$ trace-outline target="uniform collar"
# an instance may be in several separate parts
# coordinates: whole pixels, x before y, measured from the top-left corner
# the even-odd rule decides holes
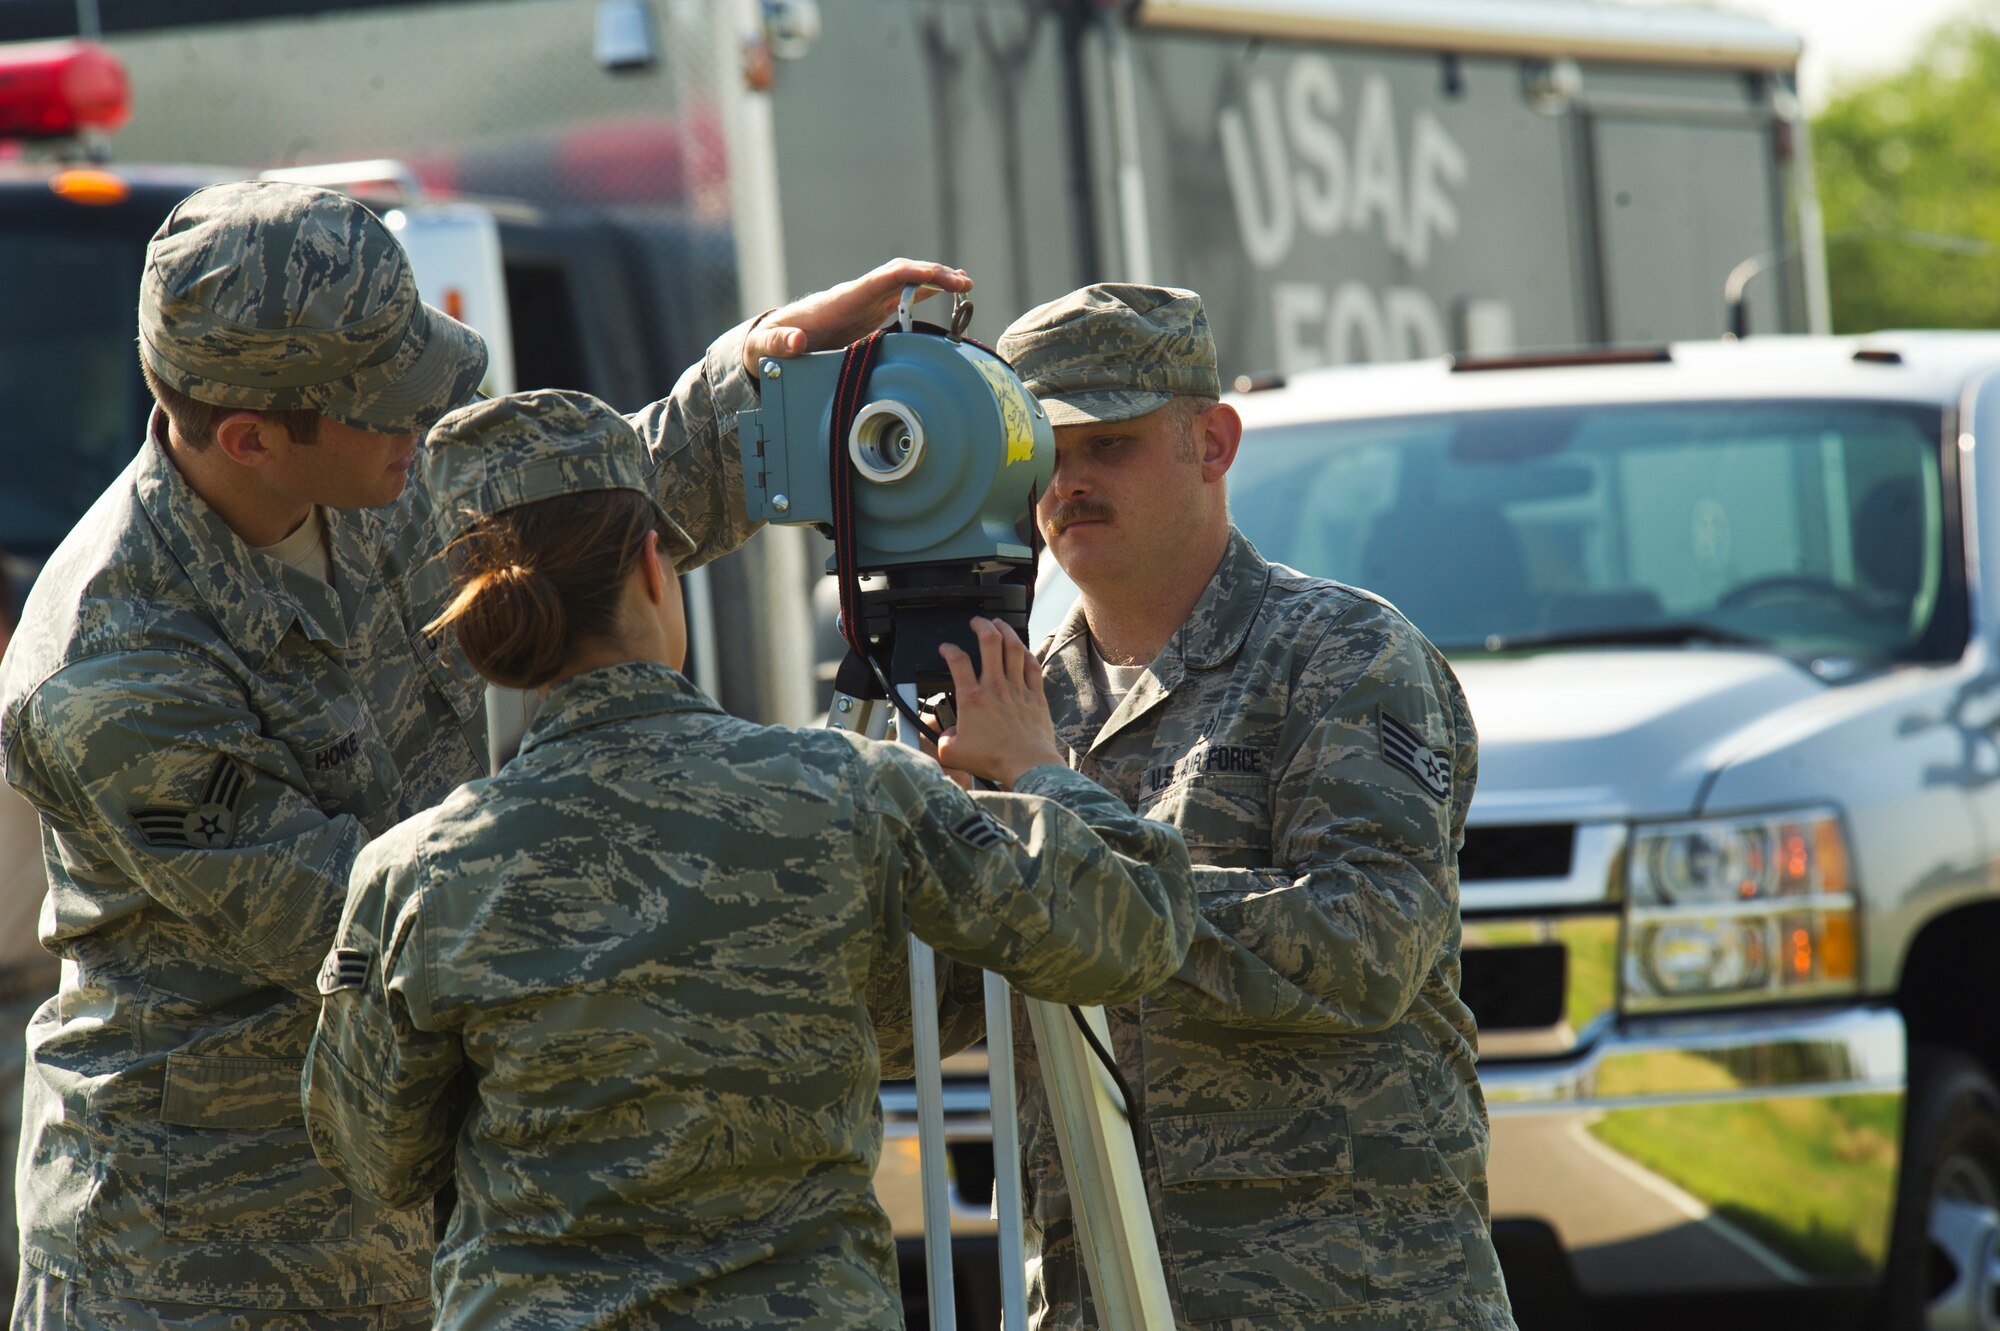
[[[1225,553],[1209,585],[1166,651],[1178,651],[1189,669],[1208,670],[1227,664],[1239,651],[1259,613],[1269,581],[1271,566],[1232,524]]]
[[[720,707],[677,671],[658,661],[632,661],[590,670],[551,686],[518,746],[521,752],[582,730],[638,718],[681,712],[721,713]]]
[[[136,496],[160,537],[183,570],[225,638],[244,658],[261,663],[270,657],[294,623],[301,624],[313,636],[344,648],[347,636],[333,591],[302,573],[288,579],[284,565],[246,545],[180,474],[167,452],[165,415],[154,407],[136,478]]]
[[[1107,714],[1108,699],[1098,692],[1089,664],[1091,641],[1081,601],[1073,606],[1044,654],[1051,703],[1059,718],[1058,737],[1075,753],[1086,753],[1165,700],[1183,682],[1189,670],[1211,670],[1227,664],[1239,652],[1259,612],[1269,580],[1270,566],[1233,525],[1222,560],[1192,612],[1116,708]]]
[[[1073,605],[1041,654],[1045,673],[1045,688],[1059,741],[1074,755],[1087,754],[1108,715],[1108,699],[1098,691],[1089,660],[1091,642],[1081,600]]]
[[[380,560],[381,550],[395,516],[402,514],[408,498],[382,511],[326,509],[325,517],[333,574],[333,589],[345,627],[361,623],[362,606],[372,586]],[[417,484],[414,474],[406,487],[406,493]]]

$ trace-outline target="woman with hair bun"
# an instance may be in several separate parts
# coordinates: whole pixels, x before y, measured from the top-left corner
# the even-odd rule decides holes
[[[1193,933],[1192,885],[1183,844],[1062,764],[1034,660],[1003,626],[976,620],[981,663],[944,648],[958,688],[959,720],[944,759],[1006,790],[969,796],[920,754],[842,733],[756,726],[726,715],[679,674],[687,637],[642,446],[624,419],[584,394],[542,391],[475,404],[439,422],[424,458],[458,593],[440,619],[491,683],[546,691],[515,759],[372,843],[355,867],[343,921],[318,985],[325,999],[304,1085],[308,1125],[319,1158],[351,1186],[395,1206],[415,1205],[454,1180],[459,1199],[432,1268],[439,1327],[893,1328],[902,1325],[893,1236],[870,1186],[880,1146],[879,1059],[868,1000],[902,975],[906,930],[953,959],[1001,973],[1026,994],[1061,1002],[1124,1003],[1159,986],[1178,968]]]

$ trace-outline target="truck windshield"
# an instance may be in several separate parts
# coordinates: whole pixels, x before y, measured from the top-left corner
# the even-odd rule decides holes
[[[1372,590],[1394,602],[1444,651],[1461,654],[1588,644],[1751,643],[1798,655],[1897,660],[1955,658],[1965,634],[1963,575],[1950,536],[1955,523],[1940,477],[1942,412],[1905,403],[1788,401],[1604,405],[1434,415],[1271,428],[1249,432],[1230,478],[1234,520],[1269,559]]]
[[[0,548],[35,560],[46,556],[134,454],[144,429],[146,396],[137,368],[134,315],[145,236],[10,230],[0,257],[0,403]]]

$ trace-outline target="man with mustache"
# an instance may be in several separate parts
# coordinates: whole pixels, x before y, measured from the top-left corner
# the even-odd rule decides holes
[[[1187,963],[1165,988],[1106,1014],[1147,1145],[1142,1163],[1179,1327],[1289,1331],[1512,1328],[1512,1316],[1490,1236],[1485,1175],[1487,1121],[1475,1070],[1475,1022],[1459,998],[1458,849],[1476,774],[1477,739],[1460,687],[1442,656],[1391,606],[1365,592],[1268,564],[1230,522],[1225,482],[1243,430],[1235,408],[1221,403],[1214,345],[1198,294],[1167,288],[1103,283],[1025,313],[997,344],[1051,414],[1058,463],[1037,515],[1052,552],[1082,596],[1042,652],[1051,710],[1072,764],[1146,816],[1178,827],[1194,860],[1201,918]],[[1026,1043],[1019,1052],[1030,1237],[1040,1248],[1030,1306],[1041,1331],[1096,1326],[1038,1065]]]
[[[454,644],[423,633],[450,594],[431,493],[409,477],[421,433],[476,392],[487,362],[479,335],[421,302],[406,255],[384,222],[348,196],[283,182],[246,181],[202,189],[177,205],[148,246],[137,313],[141,364],[157,404],[135,458],[50,558],[0,668],[0,740],[7,782],[39,811],[49,887],[41,941],[62,959],[62,985],[31,1023],[18,1182],[23,1263],[13,1328],[165,1327],[189,1331],[387,1331],[430,1326],[431,1207],[397,1212],[346,1189],[316,1161],[302,1121],[301,1076],[352,865],[369,840],[486,770],[482,685]],[[968,289],[956,269],[900,261],[723,335],[668,396],[633,416],[674,526],[667,545],[685,570],[747,539],[735,413],[755,404],[758,359],[839,345],[880,325],[906,282]]]

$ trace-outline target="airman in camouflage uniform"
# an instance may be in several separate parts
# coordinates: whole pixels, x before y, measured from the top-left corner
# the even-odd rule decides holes
[[[360,1194],[413,1206],[455,1174],[459,1198],[434,1273],[440,1327],[900,1327],[893,1234],[870,1189],[882,1135],[869,992],[915,932],[948,956],[1002,973],[1024,991],[1064,1002],[1129,1001],[1175,972],[1192,931],[1193,899],[1182,841],[1056,761],[1016,777],[1013,793],[968,796],[914,752],[838,732],[761,727],[726,716],[663,659],[639,658],[557,677],[512,761],[378,839],[361,856],[319,988],[328,995],[307,1068],[306,1123],[321,1159]],[[480,403],[449,416],[434,430],[424,466],[445,541],[489,514],[556,495],[647,487],[644,448],[627,423],[584,395],[541,392]]]
[[[10,1171],[19,1143],[23,1076],[26,1069],[26,1032],[35,1011],[59,986],[59,962],[38,945],[37,923],[47,892],[41,849],[39,819],[33,807],[12,790],[0,784],[0,1167]],[[19,1253],[19,1236],[12,1185],[0,1185],[0,1254]],[[16,628],[17,596],[11,579],[0,570],[0,652]],[[17,1268],[12,1264],[0,1269],[0,1284],[11,1298]]]
[[[338,920],[348,870],[367,841],[484,770],[481,683],[452,648],[438,649],[419,629],[443,606],[446,583],[426,488],[378,475],[394,504],[372,510],[320,507],[326,579],[252,549],[182,470],[201,460],[157,409],[137,455],[47,563],[0,670],[0,738],[7,781],[40,811],[51,893],[42,942],[63,959],[63,986],[32,1023],[19,1180],[24,1265],[15,1326],[367,1327],[427,1325],[431,1221],[425,1209],[397,1213],[352,1193],[316,1163],[303,1127],[298,1079],[320,1000],[315,979]],[[247,182],[201,190],[175,208],[149,247],[140,296],[141,357],[159,384],[197,401],[259,411],[307,410],[343,427],[340,444],[323,437],[324,485],[352,485],[342,468],[402,439],[405,470],[419,432],[474,391],[486,361],[477,335],[420,302],[404,253],[380,220],[346,197],[287,183]],[[634,421],[675,496],[671,554],[687,566],[727,550],[750,534],[735,497],[734,411],[755,403],[739,328]]]
[[[1170,983],[1107,1016],[1147,1128],[1147,1184],[1179,1326],[1262,1330],[1508,1328],[1513,1324],[1489,1232],[1485,1170],[1487,1130],[1472,1017],[1460,999],[1457,853],[1476,774],[1477,740],[1462,692],[1444,659],[1397,611],[1367,593],[1268,564],[1228,522],[1221,485],[1241,430],[1233,409],[1219,405],[1213,341],[1194,292],[1098,285],[1022,315],[997,345],[1050,410],[1060,457],[1039,518],[1084,598],[1043,649],[1052,714],[1074,765],[1143,815],[1180,828],[1194,860],[1200,918],[1189,959]],[[1025,1047],[1020,1058],[1031,1230],[1042,1250],[1032,1302],[1043,1330],[1095,1326],[1037,1064]],[[1128,644],[1138,581],[1178,562],[1184,622],[1160,624],[1132,667],[1107,666],[1117,629]]]

